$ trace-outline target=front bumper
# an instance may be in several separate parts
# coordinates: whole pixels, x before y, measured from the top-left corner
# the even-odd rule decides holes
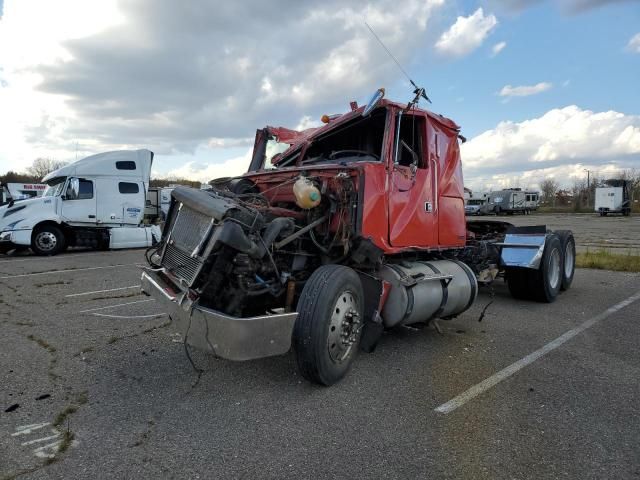
[[[12,233],[11,231],[0,232],[0,253],[5,253],[17,247],[13,242]]]
[[[175,292],[176,288],[167,284],[156,271],[147,270],[142,273],[141,283],[143,291],[161,303],[181,334],[188,344],[196,348],[213,353],[222,358],[239,361],[248,360],[283,354],[290,350],[293,327],[297,316],[297,312],[267,315],[243,318],[233,317],[217,311],[200,306],[191,302],[183,291]]]

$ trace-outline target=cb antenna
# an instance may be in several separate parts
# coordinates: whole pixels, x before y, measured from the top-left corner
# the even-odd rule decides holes
[[[416,105],[421,97],[428,101],[430,103],[432,103],[426,93],[425,89],[416,85],[416,83],[412,80],[399,62],[396,58],[385,45],[375,32],[371,26],[365,21],[365,24],[371,33],[374,37],[380,44],[386,52],[395,63],[414,88],[414,92],[415,96],[413,100],[408,104],[407,109],[411,108],[412,106]]]

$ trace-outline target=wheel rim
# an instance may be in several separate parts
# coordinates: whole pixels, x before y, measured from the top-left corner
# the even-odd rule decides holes
[[[552,289],[558,288],[560,277],[560,254],[559,250],[554,248],[554,249],[551,253],[549,263],[549,268],[548,275],[549,283]]]
[[[573,250],[571,242],[567,242],[565,249],[564,268],[564,272],[565,278],[570,278],[573,272],[575,259]]]
[[[339,363],[343,361],[347,358],[358,339],[361,323],[357,305],[357,298],[349,289],[339,295],[333,308],[327,342],[327,346],[330,357],[334,362]]]
[[[45,251],[51,251],[55,249],[58,241],[56,236],[52,232],[44,231],[37,234],[35,240],[36,245],[40,250]]]

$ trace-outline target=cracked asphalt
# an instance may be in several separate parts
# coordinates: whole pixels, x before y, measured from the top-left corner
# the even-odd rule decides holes
[[[417,329],[402,328],[386,333],[374,354],[361,353],[349,375],[339,384],[327,389],[305,383],[297,374],[293,354],[237,364],[193,351],[193,360],[204,372],[199,383],[179,341],[158,303],[139,293],[140,264],[144,263],[142,250],[103,252],[73,252],[50,258],[0,256],[0,478],[438,478],[473,479],[577,478],[640,478],[640,352],[640,301],[631,303],[448,414],[437,413],[435,408],[640,290],[640,274],[578,270],[572,288],[551,305],[513,300],[501,281],[494,287],[495,299],[480,324],[477,317],[492,297],[484,289],[471,309],[453,321],[441,322],[442,335],[431,328]]]

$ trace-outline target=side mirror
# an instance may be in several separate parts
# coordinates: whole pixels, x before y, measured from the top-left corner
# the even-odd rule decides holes
[[[79,178],[71,178],[68,183],[66,192],[64,198],[66,200],[73,200],[78,199],[79,195]]]

